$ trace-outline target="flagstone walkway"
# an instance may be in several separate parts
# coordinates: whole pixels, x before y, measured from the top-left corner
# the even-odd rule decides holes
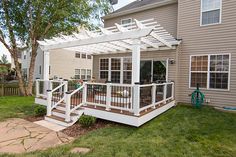
[[[41,150],[59,145],[68,143],[74,139],[60,132],[56,132],[39,125],[36,124],[22,119],[14,118],[16,119],[10,119],[6,121],[2,122],[0,122],[0,154],[3,153],[21,153],[33,151],[37,150]]]

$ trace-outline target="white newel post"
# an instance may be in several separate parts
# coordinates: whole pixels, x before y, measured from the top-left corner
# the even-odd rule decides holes
[[[139,111],[140,107],[140,51],[141,43],[139,39],[133,39],[132,52],[132,85],[134,85],[133,89],[133,105],[134,115],[138,116],[140,115]]]
[[[156,84],[154,82],[152,85],[152,103],[154,106],[153,107],[155,110],[155,106],[154,103],[155,105],[156,99]]]
[[[106,90],[106,110],[109,111],[110,111],[111,101],[111,82],[107,82],[106,85],[107,89]]]
[[[171,90],[172,94],[171,97],[172,95],[172,100],[174,100],[174,94],[175,86],[174,82],[170,83],[172,84],[172,92]]]
[[[88,80],[84,81],[84,85],[82,98],[82,102],[85,107],[87,104],[87,81]]]
[[[52,114],[52,105],[51,107],[52,103],[51,105],[52,94],[51,90],[47,90],[47,116],[51,116]]]
[[[164,103],[166,103],[167,89],[167,83],[164,83],[164,88],[163,91],[164,89],[163,93],[164,91],[163,96]]]
[[[68,90],[68,80],[64,80],[65,85],[64,86],[64,92],[65,94]]]
[[[71,96],[69,92],[66,92],[66,110],[65,114],[66,114],[65,120],[66,122],[70,122],[71,120],[70,114],[70,110]]]
[[[140,84],[139,83],[135,83],[134,87],[132,88],[134,88],[133,95],[133,106],[134,114],[135,116],[139,116],[140,114],[139,110],[140,108]]]

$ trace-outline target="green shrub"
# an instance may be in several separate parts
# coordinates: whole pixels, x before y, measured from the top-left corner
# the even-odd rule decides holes
[[[46,115],[47,109],[46,111],[46,107],[42,106],[36,106],[34,109],[34,115],[37,116],[42,116]]]
[[[96,118],[91,116],[86,115],[82,115],[79,119],[78,123],[79,121],[79,124],[83,127],[87,127],[91,126],[96,122]]]

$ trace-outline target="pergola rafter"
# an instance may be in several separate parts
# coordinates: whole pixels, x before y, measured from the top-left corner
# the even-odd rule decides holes
[[[141,51],[155,50],[166,49],[174,49],[180,42],[178,41],[172,36],[162,27],[153,19],[149,19],[141,21],[135,19],[133,23],[121,25],[116,23],[115,26],[106,28],[100,28],[95,31],[81,30],[79,34],[74,32],[72,35],[60,35],[51,39],[45,39],[38,42],[40,46],[43,51],[47,51],[53,49],[65,48],[70,49],[81,51],[85,53],[94,54],[108,53],[127,52],[132,50],[133,39],[138,39],[141,41],[140,45]]]

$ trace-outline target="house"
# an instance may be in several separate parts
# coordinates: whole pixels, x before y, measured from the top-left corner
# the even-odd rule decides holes
[[[50,66],[48,74],[49,72],[49,77],[52,78],[75,79],[86,79],[90,80],[92,75],[92,56],[87,54],[75,51],[64,49],[60,49],[58,50],[52,50],[50,53],[50,61],[49,59]],[[35,64],[34,75],[34,80],[37,78],[43,79],[44,64],[44,61],[43,52],[39,49],[38,48],[37,55]],[[27,79],[29,75],[29,68],[31,56],[31,51],[27,50],[22,53],[22,70],[24,78]]]
[[[196,88],[198,83],[201,91],[205,94],[205,104],[215,106],[235,106],[234,97],[236,94],[236,84],[235,54],[236,48],[234,42],[236,38],[236,23],[234,19],[236,16],[236,1],[218,0],[197,0],[193,1],[179,0],[138,0],[104,17],[103,16],[105,27],[95,31],[84,31],[68,36],[69,40],[51,39],[51,44],[46,41],[38,41],[45,55],[51,50],[61,48],[67,48],[93,55],[93,76],[98,80],[107,80],[107,83],[97,81],[96,83],[85,82],[81,87],[74,91],[70,92],[58,90],[63,87],[67,87],[67,82],[61,82],[58,88],[53,89],[44,87],[38,94],[45,98],[46,97],[44,104],[48,106],[48,117],[45,119],[57,122],[60,120],[71,125],[75,119],[70,115],[78,109],[80,110],[74,114],[87,114],[100,118],[135,126],[141,125],[169,109],[179,102],[191,102],[191,94]],[[64,115],[57,114],[54,108],[58,109],[64,109]],[[48,81],[49,76],[45,72],[43,83]],[[36,101],[43,103],[43,99],[36,98]],[[45,88],[50,90],[45,94]],[[61,120],[54,116],[61,116]],[[65,102],[64,107],[61,102]]]

